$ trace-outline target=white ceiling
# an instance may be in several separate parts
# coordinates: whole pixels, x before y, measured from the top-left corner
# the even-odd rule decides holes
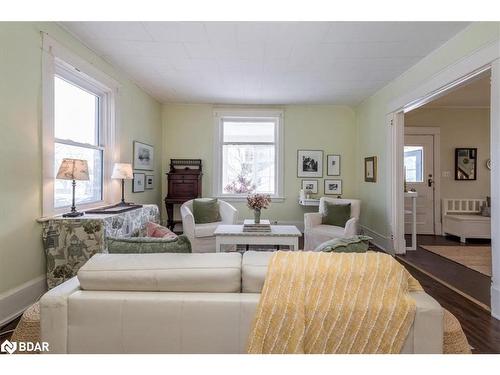
[[[443,96],[427,104],[423,108],[461,107],[465,108],[470,107],[474,108],[481,107],[490,107],[490,95],[491,89],[490,84],[491,76],[489,70],[486,75],[478,79],[475,79]]]
[[[398,76],[469,24],[462,22],[64,22],[60,24],[109,62],[123,70],[142,88],[162,102],[254,104],[280,104],[329,103],[355,105]]]

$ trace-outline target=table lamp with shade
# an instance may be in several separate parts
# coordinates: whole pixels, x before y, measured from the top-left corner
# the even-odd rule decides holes
[[[88,165],[86,160],[64,158],[61,163],[56,178],[63,180],[72,180],[72,201],[71,212],[64,214],[63,213],[63,217],[76,217],[83,216],[84,212],[77,212],[75,205],[75,194],[76,180],[83,181],[89,181],[89,174]]]
[[[128,206],[132,203],[126,203],[124,199],[124,183],[125,179],[133,179],[132,165],[128,163],[115,163],[113,169],[111,179],[121,179],[121,185],[122,191],[121,198],[121,202],[115,206]]]

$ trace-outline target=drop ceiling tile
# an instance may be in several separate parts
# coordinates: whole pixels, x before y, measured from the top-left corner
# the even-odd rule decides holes
[[[208,37],[203,22],[143,22],[144,28],[151,36],[156,41],[179,42],[194,42],[192,43],[208,42]]]
[[[323,103],[356,104],[395,78],[465,27],[468,23],[432,22],[421,23],[410,22],[196,22],[66,22],[61,24],[92,49],[130,76],[138,85],[160,100],[180,102],[204,102],[250,104]]]
[[[216,43],[229,43],[232,45],[236,44],[237,40],[237,35],[236,31],[237,27],[237,23],[233,22],[204,22],[209,41]]]
[[[152,37],[147,32],[143,26],[143,24],[139,22],[109,22],[94,21],[90,22],[63,22],[61,23],[63,27],[68,28],[77,34],[82,36],[86,39],[98,39],[119,40],[142,41],[151,41]]]

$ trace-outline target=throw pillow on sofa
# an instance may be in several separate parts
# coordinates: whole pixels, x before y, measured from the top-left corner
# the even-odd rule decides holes
[[[345,227],[346,222],[350,219],[351,213],[351,203],[345,204],[336,204],[325,202],[323,215],[322,220],[322,224],[324,224],[341,227]]]
[[[200,224],[211,223],[221,221],[221,218],[219,212],[219,203],[217,198],[199,198],[193,200],[193,213],[194,219],[196,224]]]
[[[359,235],[346,238],[336,238],[325,242],[318,246],[314,251],[333,252],[348,252],[363,253],[367,251],[369,247],[369,242],[372,238],[368,236]]]
[[[177,235],[166,227],[163,226],[159,224],[152,222],[148,222],[146,225],[146,237],[165,238],[176,239]]]
[[[191,253],[191,244],[188,238],[183,235],[181,235],[174,239],[170,238],[138,237],[128,238],[106,238],[108,253],[123,254],[159,253]]]

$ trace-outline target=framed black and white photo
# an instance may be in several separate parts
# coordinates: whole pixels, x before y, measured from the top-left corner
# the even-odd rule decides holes
[[[144,192],[145,190],[145,174],[143,173],[134,173],[133,176],[134,176],[133,181],[132,188],[132,192],[136,193],[139,192]]]
[[[340,176],[340,171],[341,171],[340,167],[341,157],[340,155],[334,155],[336,154],[332,155],[327,155],[327,175],[330,176]]]
[[[324,191],[325,195],[341,195],[342,193],[342,180],[325,179],[324,182]]]
[[[297,176],[300,177],[319,178],[323,177],[323,151],[319,150],[297,150]]]
[[[318,180],[302,180],[302,191],[303,189],[305,193],[306,192],[313,194],[317,194],[318,192]]]
[[[154,187],[154,175],[146,175],[145,180],[145,189],[153,189]]]
[[[133,143],[133,168],[139,170],[154,170],[154,147],[150,145],[141,142],[135,141]]]

